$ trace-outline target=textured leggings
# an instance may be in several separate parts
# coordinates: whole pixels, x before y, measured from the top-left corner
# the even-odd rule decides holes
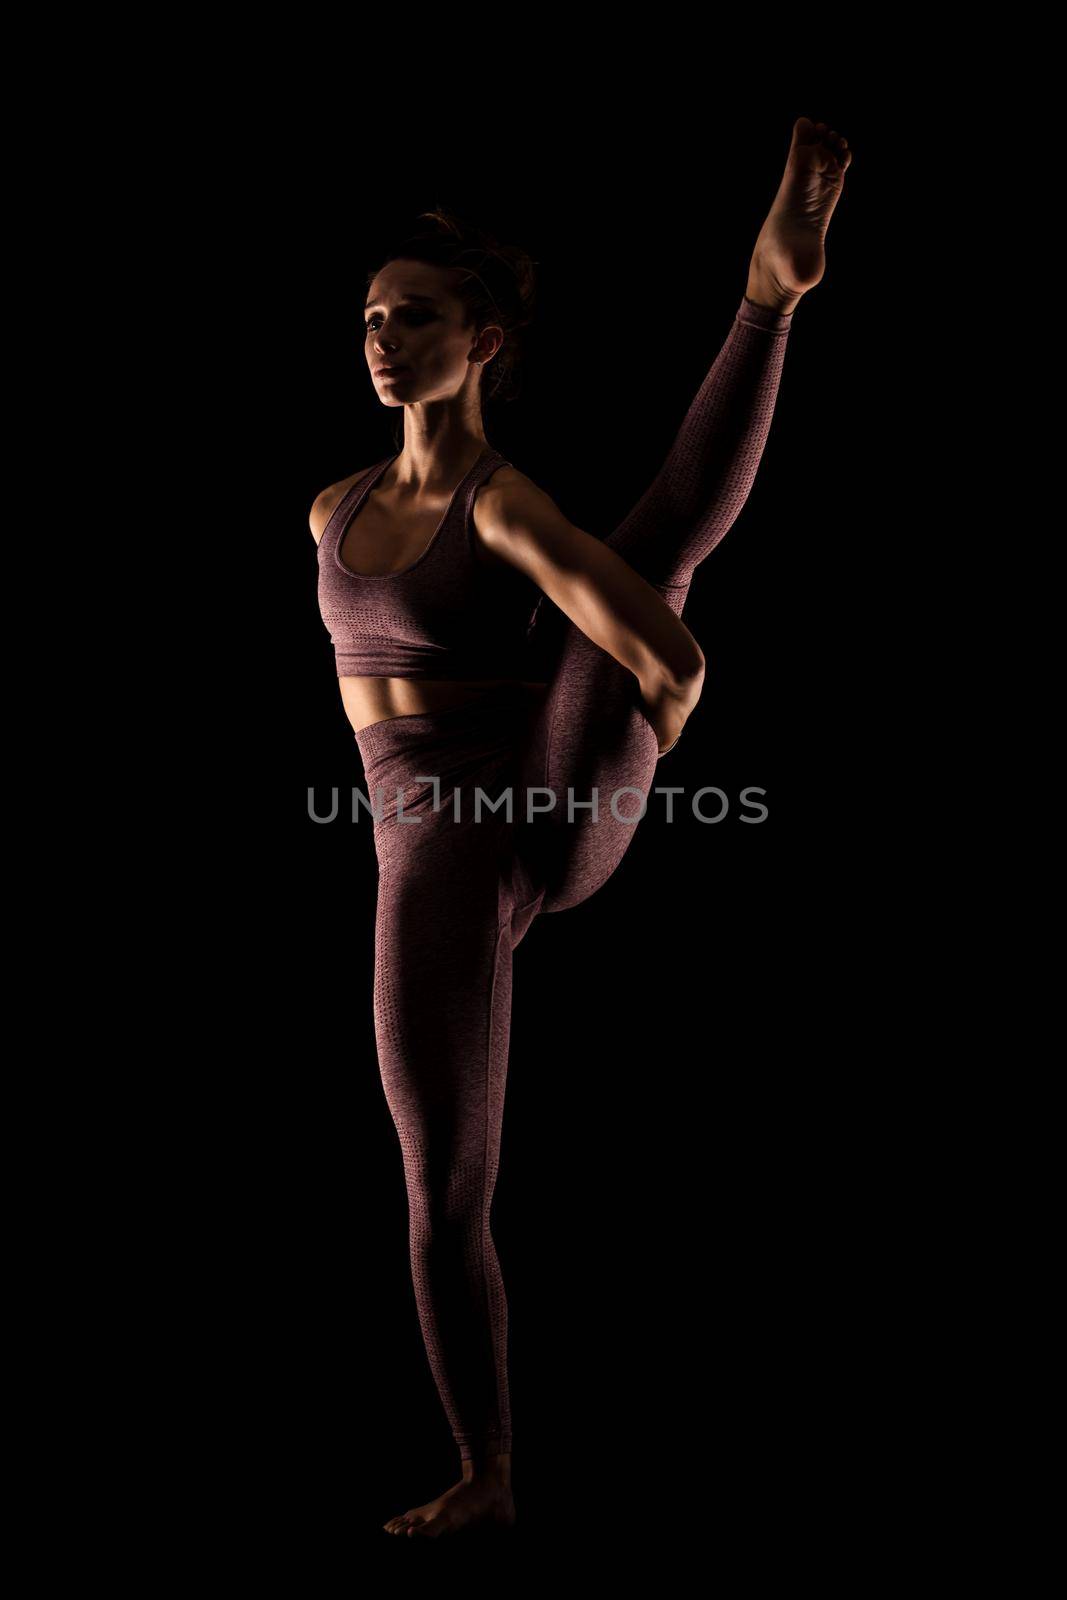
[[[477,1460],[512,1448],[507,1361],[507,1303],[490,1228],[490,1208],[497,1175],[508,1055],[513,952],[537,914],[574,907],[594,893],[613,872],[629,844],[655,774],[659,746],[630,672],[569,622],[548,688],[535,705],[507,687],[471,705],[386,719],[359,731],[379,869],[375,938],[374,1018],[381,1079],[399,1138],[408,1200],[410,1258],[417,1309],[430,1367],[461,1458]],[[735,520],[752,486],[770,426],[791,319],[744,300],[654,482],[606,542],[654,585],[679,617],[694,572]]]

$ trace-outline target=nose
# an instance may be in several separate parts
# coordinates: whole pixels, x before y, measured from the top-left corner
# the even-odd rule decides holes
[[[396,349],[396,342],[387,331],[388,324],[384,321],[372,341],[374,350],[381,356],[385,356]]]

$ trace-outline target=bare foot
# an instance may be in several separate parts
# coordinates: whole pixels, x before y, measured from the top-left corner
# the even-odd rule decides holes
[[[510,1484],[493,1477],[477,1477],[459,1481],[433,1501],[392,1518],[383,1526],[386,1532],[411,1537],[438,1537],[482,1522],[506,1526],[515,1525],[516,1513]]]
[[[805,116],[796,118],[785,168],[775,199],[757,237],[749,273],[748,298],[788,315],[804,293],[820,282],[825,270],[824,240],[834,208],[843,191],[845,173],[853,158],[846,139],[822,122],[815,123]]]

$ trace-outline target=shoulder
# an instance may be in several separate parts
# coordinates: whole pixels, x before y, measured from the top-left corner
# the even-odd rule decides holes
[[[346,493],[359,481],[371,471],[374,467],[367,467],[323,489],[315,498],[309,510],[309,524],[312,535],[318,544],[334,511]]]
[[[473,536],[483,551],[532,575],[545,557],[563,560],[573,556],[576,541],[586,541],[590,537],[574,527],[551,495],[527,475],[508,463],[495,471],[479,489],[472,511]]]
[[[473,505],[472,518],[479,541],[490,549],[502,547],[525,533],[534,533],[557,518],[562,519],[562,514],[552,497],[524,472],[507,463],[496,469],[479,488]]]

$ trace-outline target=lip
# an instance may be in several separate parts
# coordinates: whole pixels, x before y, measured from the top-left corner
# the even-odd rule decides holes
[[[411,371],[411,367],[404,365],[397,365],[395,366],[379,366],[374,369],[374,375],[388,378],[401,376]]]

